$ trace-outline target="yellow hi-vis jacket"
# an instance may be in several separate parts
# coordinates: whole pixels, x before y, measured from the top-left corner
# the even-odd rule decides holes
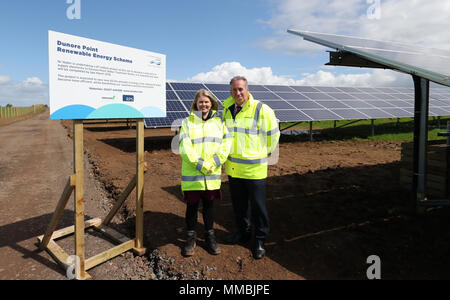
[[[268,158],[277,147],[280,135],[278,121],[272,109],[268,106],[253,98],[249,92],[249,99],[243,106],[241,111],[237,114],[234,120],[230,108],[236,101],[231,97],[225,100],[223,104],[225,108],[223,115],[223,120],[233,138],[233,145],[228,159],[225,164],[225,172],[232,177],[247,179],[262,179],[267,178],[268,162]]]
[[[201,116],[201,112],[192,111],[190,116],[183,120],[179,138],[180,144],[180,154],[182,158],[182,180],[181,185],[182,191],[204,190],[218,190],[221,186],[221,165],[224,164],[228,157],[232,142],[232,138],[222,120],[222,119],[216,116],[217,112],[213,110],[211,118],[204,122]],[[212,169],[212,173],[207,172]]]

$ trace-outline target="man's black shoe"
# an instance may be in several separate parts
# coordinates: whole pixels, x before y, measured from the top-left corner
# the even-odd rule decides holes
[[[257,259],[261,259],[265,256],[266,250],[265,252],[264,241],[262,240],[256,240],[256,242],[254,252],[254,258]]]
[[[238,231],[233,233],[232,233],[225,237],[225,243],[230,244],[245,243],[249,241],[251,237],[251,233],[249,232],[244,232]]]

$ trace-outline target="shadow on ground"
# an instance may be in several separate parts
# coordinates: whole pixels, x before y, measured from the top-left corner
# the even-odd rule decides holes
[[[51,220],[53,213],[36,217],[5,225],[0,227],[0,248],[5,247],[11,248],[23,254],[24,259],[30,258],[43,265],[65,276],[65,272],[54,260],[48,260],[46,257],[42,256],[42,251],[38,250],[37,237],[44,234],[47,229],[47,227]],[[70,210],[64,210],[60,221],[56,229],[57,230],[73,225],[74,216],[74,212]],[[21,246],[22,242],[32,239],[33,246],[27,247]],[[87,216],[85,217],[88,219],[91,217]]]
[[[450,259],[447,254],[450,244],[450,234],[447,229],[450,224],[450,210],[446,208],[436,208],[429,210],[422,216],[415,215],[414,205],[407,191],[401,189],[398,184],[398,163],[350,168],[328,169],[302,174],[294,174],[267,178],[268,207],[271,221],[271,234],[267,241],[267,256],[289,270],[308,279],[365,279],[368,266],[366,260],[371,255],[379,255],[382,263],[382,279],[439,279],[450,278],[447,271],[450,264]],[[171,214],[157,214],[147,213],[151,225],[156,231],[152,237],[151,247],[157,247],[176,240],[180,235],[174,228],[184,227],[184,218]],[[222,185],[223,199],[216,207],[216,223],[222,225],[228,232],[235,231],[233,216],[227,181]],[[162,188],[181,201],[180,185]],[[218,231],[217,236],[219,241],[223,241],[226,231]],[[177,246],[181,247],[182,243],[178,241]]]

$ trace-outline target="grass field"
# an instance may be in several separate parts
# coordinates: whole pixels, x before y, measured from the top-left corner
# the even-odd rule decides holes
[[[336,130],[334,127],[334,121],[329,121],[313,122],[314,140],[348,140],[346,139],[359,140],[363,139],[372,140],[413,141],[414,122],[412,118],[402,118],[400,119],[380,119],[374,120],[374,134],[372,137],[372,129],[371,120],[363,120],[355,122],[349,121],[336,121]],[[428,137],[429,140],[442,139],[446,139],[438,136],[438,132],[446,132],[447,121],[450,121],[450,117],[442,117],[439,119],[430,117]],[[309,131],[309,122],[304,122],[292,128],[296,130]],[[296,123],[283,123],[281,129],[294,125]],[[306,133],[304,138],[310,138]]]

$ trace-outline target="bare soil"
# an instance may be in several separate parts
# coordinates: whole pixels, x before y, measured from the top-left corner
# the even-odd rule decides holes
[[[146,129],[145,134],[145,157],[148,167],[145,177],[144,209],[145,213],[144,243],[149,252],[142,258],[126,253],[88,271],[96,279],[266,279],[366,279],[367,259],[370,255],[378,255],[381,260],[381,275],[383,279],[448,279],[450,210],[446,207],[429,208],[422,216],[416,215],[409,192],[398,185],[401,142],[345,141],[307,142],[298,137],[282,136],[279,163],[269,167],[267,186],[271,233],[267,241],[267,256],[260,260],[253,260],[251,253],[251,243],[240,245],[227,245],[222,243],[225,236],[235,230],[227,176],[223,174],[223,200],[216,203],[216,233],[223,253],[217,256],[209,255],[204,246],[201,212],[199,213],[198,244],[194,257],[186,258],[181,255],[185,232],[185,208],[180,191],[181,158],[170,150],[175,133],[168,129]],[[46,113],[27,120],[0,128],[0,279],[64,279],[65,275],[47,253],[36,251],[35,237],[44,233],[66,181],[72,170],[72,121],[50,121]],[[104,217],[133,176],[136,168],[135,147],[135,129],[112,121],[106,124],[98,122],[86,122],[84,136],[86,155],[86,217]],[[130,237],[134,236],[135,193],[133,192],[111,225]],[[88,234],[86,243],[87,257],[111,246],[97,236]],[[73,211],[70,202],[59,227],[73,225]],[[57,242],[69,252],[74,247],[70,238]]]
[[[416,215],[414,205],[409,192],[399,185],[399,166],[401,142],[345,141],[307,142],[297,137],[283,136],[280,145],[280,156],[278,164],[270,166],[267,186],[271,233],[267,241],[267,256],[261,260],[253,260],[251,253],[251,243],[243,245],[227,245],[222,243],[225,236],[235,230],[227,176],[223,174],[223,201],[216,203],[216,232],[223,253],[218,256],[208,255],[204,245],[201,211],[199,215],[198,244],[195,255],[185,259],[181,254],[185,233],[185,207],[180,190],[181,158],[170,150],[175,133],[169,129],[148,129],[145,133],[145,159],[148,164],[148,171],[145,176],[145,245],[151,254],[150,260],[156,256],[165,258],[165,275],[157,274],[160,278],[217,279],[269,279],[366,279],[367,259],[370,255],[378,255],[382,263],[382,279],[440,279],[449,278],[447,270],[450,265],[448,254],[450,237],[447,229],[450,222],[449,209],[440,207],[427,210],[423,216]],[[98,180],[104,185],[112,199],[116,198],[127,185],[135,171],[135,131],[120,123],[94,123],[85,125],[85,143]],[[134,230],[134,214],[135,200],[133,192],[125,204],[121,226],[127,227],[132,237]],[[72,123],[64,122],[69,131]]]

